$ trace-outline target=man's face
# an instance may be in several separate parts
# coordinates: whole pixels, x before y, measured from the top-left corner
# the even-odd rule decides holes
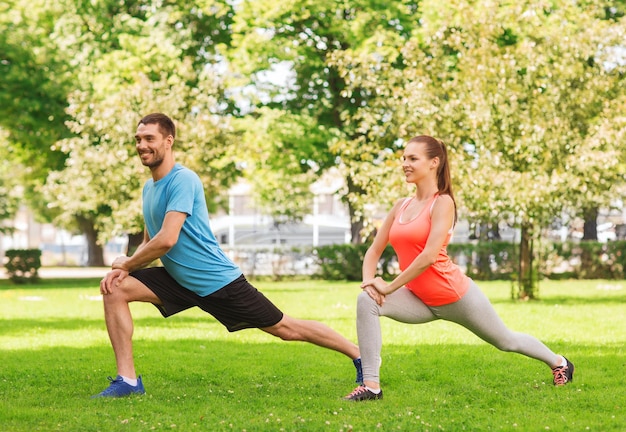
[[[136,149],[143,165],[151,168],[155,168],[161,165],[167,152],[171,151],[171,146],[173,142],[173,138],[170,134],[165,138],[161,133],[158,124],[139,124],[135,135]]]

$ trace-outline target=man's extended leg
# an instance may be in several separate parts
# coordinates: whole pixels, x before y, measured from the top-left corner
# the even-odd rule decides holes
[[[273,326],[260,329],[286,341],[304,341],[339,352],[349,357],[354,360],[360,356],[358,346],[331,328],[317,321],[297,319],[284,314],[283,319]]]

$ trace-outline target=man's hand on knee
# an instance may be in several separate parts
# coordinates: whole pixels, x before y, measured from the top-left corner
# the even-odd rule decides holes
[[[102,295],[112,294],[113,288],[118,286],[128,275],[127,271],[119,269],[114,269],[107,273],[100,283],[100,291]]]

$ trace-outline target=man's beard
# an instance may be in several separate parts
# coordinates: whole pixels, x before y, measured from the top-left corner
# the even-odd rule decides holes
[[[150,168],[154,168],[158,167],[163,163],[164,159],[163,157],[159,157],[161,158],[154,159],[150,161],[144,162],[144,160],[140,158],[143,165]]]

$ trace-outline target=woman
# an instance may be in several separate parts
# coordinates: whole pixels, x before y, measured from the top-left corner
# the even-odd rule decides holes
[[[364,258],[362,292],[357,301],[357,328],[363,372],[363,383],[344,399],[355,401],[381,399],[383,394],[379,382],[380,356],[382,341],[379,317],[385,316],[404,323],[417,324],[443,319],[460,324],[500,350],[514,352],[542,361],[552,368],[554,385],[563,385],[573,380],[574,365],[564,357],[556,354],[534,337],[509,330],[501,320],[488,300],[471,279],[464,274],[449,258],[446,251],[457,218],[446,148],[443,142],[425,135],[412,138],[407,144],[403,156],[403,169],[407,182],[416,186],[414,197],[398,200],[386,217]],[[390,241],[398,257],[401,273],[389,284],[376,275],[377,265],[383,251]]]

